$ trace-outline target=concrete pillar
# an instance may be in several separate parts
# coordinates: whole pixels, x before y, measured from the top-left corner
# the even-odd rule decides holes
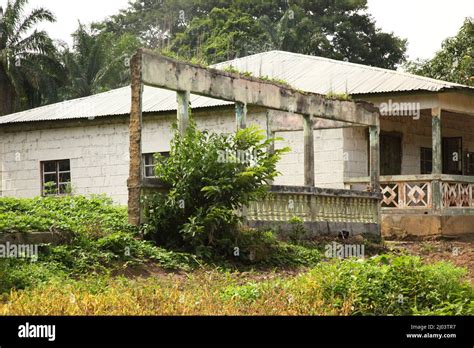
[[[235,104],[236,125],[237,130],[244,129],[246,128],[247,107],[247,105],[243,103],[237,102]]]
[[[370,177],[370,190],[373,192],[380,192],[380,159],[379,140],[380,126],[370,126],[369,128],[370,158],[369,160],[370,166],[369,165],[370,171],[369,175]]]
[[[438,212],[442,206],[442,201],[441,182],[439,176],[442,174],[442,142],[441,119],[441,108],[437,107],[432,109],[432,174],[439,177],[432,181],[432,197],[433,209]]]
[[[142,95],[143,91],[142,76],[142,57],[139,52],[131,59],[131,108],[129,130],[129,135],[130,139],[129,144],[130,161],[129,176],[127,183],[128,189],[128,216],[130,224],[138,226],[141,221],[141,205],[140,200],[141,196],[142,174],[142,151],[141,147],[142,113]]]
[[[432,109],[432,152],[433,156],[432,161],[432,174],[442,174],[442,145],[441,122],[441,109],[438,107]]]
[[[182,137],[184,135],[189,125],[189,114],[190,94],[188,91],[176,91],[177,97],[177,115],[178,129]]]
[[[313,131],[312,116],[303,116],[304,147],[304,182],[305,186],[315,187],[315,179],[314,156],[314,142]]]

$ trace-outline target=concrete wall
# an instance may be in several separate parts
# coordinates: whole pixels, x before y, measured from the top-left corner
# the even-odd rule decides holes
[[[27,124],[4,128],[1,137],[3,147],[2,176],[2,196],[33,197],[41,194],[41,180],[40,161],[70,159],[71,169],[71,179],[74,191],[80,194],[106,194],[121,204],[127,201],[126,180],[128,176],[128,127],[125,120],[116,119],[112,122],[95,121],[66,122],[62,125],[57,123]]]
[[[43,122],[3,126],[0,130],[0,196],[33,197],[41,195],[41,182],[40,161],[70,159],[71,167],[71,180],[74,193],[87,195],[96,194],[105,194],[111,197],[119,204],[126,204],[128,195],[126,183],[129,169],[128,134],[128,118],[116,116],[91,120]],[[315,131],[315,169],[317,186],[329,188],[343,188],[342,130]],[[288,185],[303,185],[303,132],[280,132],[275,135],[284,139],[275,146],[288,146],[293,150],[284,156],[277,169],[283,174],[275,180],[275,184]],[[174,113],[144,116],[143,141],[142,153],[169,151],[172,137],[171,127],[176,118]],[[195,110],[194,115],[199,128],[229,134],[235,132],[234,108],[214,110],[211,115],[208,110]],[[266,130],[266,111],[260,108],[249,110],[247,125],[255,124]]]
[[[416,120],[409,117],[381,117],[381,131],[400,133],[402,137],[402,169],[401,175],[407,175],[420,174],[420,147],[432,148],[432,139],[431,116],[429,110],[423,110],[420,119]],[[345,177],[354,177],[367,176],[367,154],[368,150],[367,143],[368,142],[367,133],[365,128],[346,128],[344,131],[344,152],[347,160],[344,167]],[[461,136],[463,139],[463,149],[466,151],[474,151],[474,118],[467,116],[443,111],[441,120],[443,137],[457,137]]]

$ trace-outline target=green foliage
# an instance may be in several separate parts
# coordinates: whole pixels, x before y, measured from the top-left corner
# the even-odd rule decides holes
[[[271,78],[267,76],[260,76],[259,79],[266,81],[267,81],[281,85],[290,88],[294,88],[286,81],[281,79],[275,78]]]
[[[197,266],[197,262],[195,258],[190,255],[182,253],[171,252],[155,246],[150,242],[141,240],[129,233],[125,232],[114,232],[97,239],[91,239],[90,237],[80,236],[73,241],[71,245],[52,246],[48,247],[41,259],[47,262],[53,262],[59,265],[68,273],[78,275],[94,272],[106,273],[112,270],[132,265],[138,265],[148,262],[152,262],[166,269],[178,269],[189,270]]]
[[[422,264],[419,258],[410,256],[397,257],[391,256],[381,256],[368,260],[336,260],[330,263],[321,262],[309,272],[288,280],[278,279],[265,282],[240,285],[229,285],[220,290],[220,298],[235,305],[243,304],[254,307],[280,296],[288,300],[285,304],[294,314],[318,315],[336,313],[350,315],[472,315],[474,310],[474,288],[462,278],[466,271],[444,262],[428,265]]]
[[[158,243],[175,248],[183,248],[188,251],[209,254],[209,249],[213,247],[218,254],[219,245],[225,249],[238,235],[238,224],[241,219],[236,212],[251,201],[261,198],[267,193],[268,182],[277,176],[276,165],[280,157],[287,149],[276,150],[273,154],[266,151],[273,139],[266,139],[263,132],[253,127],[238,131],[235,135],[216,134],[198,130],[192,121],[184,136],[180,136],[177,129],[171,145],[170,157],[165,159],[157,156],[156,176],[170,189],[166,196],[155,196],[148,199],[147,212],[149,223],[148,231]]]
[[[62,95],[66,99],[83,97],[106,91],[110,89],[124,86],[128,84],[130,76],[129,60],[133,54],[141,45],[138,39],[130,33],[125,33],[119,37],[115,37],[110,33],[101,33],[95,32],[79,23],[79,27],[73,35],[74,41],[74,50],[72,51],[66,48],[62,54],[62,59],[67,71],[67,80],[62,90]]]
[[[326,94],[326,98],[328,99],[346,101],[351,101],[352,99],[352,97],[346,93],[337,93],[330,91],[330,92]]]
[[[474,292],[472,286],[462,280],[466,270],[457,268],[450,264],[441,262],[436,264],[424,265],[419,258],[410,256],[397,257],[384,254],[365,261],[349,259],[344,261],[338,260],[331,263],[321,263],[305,277],[301,278],[296,285],[301,287],[302,291],[312,291],[308,284],[315,283],[320,284],[323,298],[335,306],[341,306],[346,300],[350,299],[352,306],[352,315],[396,315],[431,314],[440,313],[452,315],[468,314],[472,315],[474,307]]]
[[[291,228],[287,236],[290,241],[294,243],[298,243],[302,241],[307,232],[304,226],[304,221],[300,218],[296,216],[295,216],[290,219]]]
[[[0,232],[66,231],[91,235],[105,235],[114,231],[135,231],[134,227],[127,223],[127,212],[125,208],[114,205],[110,199],[100,196],[89,198],[81,196],[69,196],[59,197],[49,196],[30,199],[8,198],[0,198]]]
[[[64,277],[66,275],[53,263],[46,264],[38,262],[34,262],[27,259],[0,259],[0,295],[8,292],[12,289],[23,289],[38,286],[42,283],[58,278]]]
[[[256,47],[265,40],[265,33],[259,26],[255,25],[255,21],[251,15],[239,10],[227,8],[214,8],[205,16],[200,16],[193,19],[190,24],[183,33],[178,33],[172,43],[170,49],[176,52],[181,56],[185,56],[189,57],[196,56],[213,63],[232,59],[233,58],[247,55],[250,47]]]
[[[239,74],[246,77],[252,77],[253,75],[252,73],[247,71],[243,72],[240,71],[231,65],[229,65],[222,70],[230,73]]]
[[[160,49],[169,47],[181,57],[198,57],[210,63],[218,62],[274,49],[326,57],[341,60],[345,58],[352,62],[388,68],[393,68],[405,60],[406,42],[392,34],[381,32],[367,11],[367,0],[328,2],[324,0],[306,1],[288,1],[283,0],[261,1],[243,0],[239,1],[227,0],[195,0],[187,1],[165,0],[160,2],[152,1],[133,1],[128,9],[98,25],[101,30],[120,34],[131,32],[142,40],[147,47]]]
[[[23,109],[37,106],[57,100],[57,88],[63,78],[64,72],[59,62],[58,53],[51,39],[44,30],[38,30],[37,25],[47,22],[51,23],[55,21],[54,15],[48,10],[44,8],[38,8],[25,14],[25,10],[28,0],[16,0],[7,2],[3,18],[0,18],[0,115],[6,114]]]
[[[449,38],[443,42],[441,50],[437,52],[433,58],[428,60],[423,60],[413,61],[406,64],[405,68],[408,72],[424,76],[472,86],[474,86],[474,20],[471,18],[467,18],[455,37]]]

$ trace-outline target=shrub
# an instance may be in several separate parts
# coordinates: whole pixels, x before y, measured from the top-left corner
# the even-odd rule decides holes
[[[273,154],[266,150],[273,139],[265,139],[263,132],[253,127],[238,131],[235,135],[216,134],[198,130],[192,121],[183,137],[175,130],[169,158],[157,157],[156,175],[170,190],[166,196],[155,196],[147,201],[149,227],[147,231],[155,241],[168,247],[178,248],[205,255],[226,248],[238,237],[238,225],[241,219],[238,212],[243,206],[264,196],[268,188],[267,182],[277,177],[276,164],[280,157],[288,149],[276,150]]]
[[[151,260],[166,269],[176,269],[189,270],[197,266],[198,262],[192,255],[170,251],[157,247],[150,242],[138,239],[128,232],[115,232],[95,240],[90,239],[83,237],[76,238],[71,245],[49,246],[47,249],[43,260],[47,262],[54,262],[60,265],[66,271],[71,274],[78,275],[94,272],[98,272],[107,273],[111,270],[124,267],[124,263],[127,265],[136,265],[144,263]]]
[[[415,257],[380,257],[368,260],[336,260],[331,263],[322,263],[310,271],[297,276],[266,273],[264,278],[259,274],[225,273],[209,270],[198,271],[186,277],[150,277],[146,279],[126,279],[119,277],[88,277],[83,279],[60,281],[56,279],[25,291],[12,291],[7,300],[0,303],[0,315],[296,315],[398,315],[409,314],[440,315],[472,315],[473,297],[472,286],[462,281],[463,270],[444,263],[424,265]],[[405,296],[405,302],[397,301],[400,290]]]
[[[41,197],[30,199],[8,198],[0,198],[0,232],[10,232],[55,231],[68,231],[76,233],[83,233],[95,238],[105,235],[114,231],[125,231],[134,232],[135,228],[128,224],[126,208],[114,205],[111,200],[103,196],[97,196],[89,198],[82,196],[66,196],[64,197]]]
[[[473,314],[474,304],[474,292],[472,286],[463,280],[466,271],[444,262],[428,265],[424,265],[418,257],[408,256],[393,257],[384,255],[365,260],[339,260],[329,263],[320,263],[308,275],[301,279],[302,283],[295,286],[301,290],[311,293],[314,289],[303,284],[319,284],[321,296],[328,303],[340,309],[347,301],[351,302],[351,313],[355,315],[385,315],[444,314],[454,315],[465,314]]]
[[[26,259],[6,259],[0,259],[0,294],[8,292],[12,289],[23,289],[37,286],[53,278],[59,278],[65,275],[64,274],[55,263],[47,264],[36,262]]]

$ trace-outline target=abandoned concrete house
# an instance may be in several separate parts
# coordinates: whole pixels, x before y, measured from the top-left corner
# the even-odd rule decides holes
[[[474,88],[399,72],[317,57],[279,51],[270,51],[218,64],[214,67],[220,70],[230,66],[241,72],[249,72],[256,77],[267,77],[283,80],[296,89],[326,95],[350,95],[353,100],[367,101],[379,107],[378,121],[380,133],[376,140],[380,147],[380,187],[382,198],[363,192],[354,195],[355,190],[366,191],[370,181],[370,158],[371,134],[367,127],[322,119],[314,122],[312,129],[312,143],[314,147],[314,169],[310,186],[329,190],[323,192],[325,210],[320,212],[323,219],[342,224],[345,220],[333,207],[344,207],[345,216],[360,223],[359,231],[374,221],[372,216],[381,213],[382,234],[456,235],[474,232]],[[105,194],[120,204],[128,204],[127,180],[129,176],[129,125],[131,105],[131,88],[125,87],[89,97],[59,103],[0,117],[0,196],[31,197],[43,195],[52,190],[56,193]],[[143,123],[142,138],[142,174],[145,179],[153,177],[153,153],[168,153],[172,136],[171,124],[176,120],[176,92],[145,85],[142,100]],[[273,135],[284,138],[274,146],[290,146],[291,152],[285,155],[277,167],[281,173],[273,185],[305,187],[310,191],[303,164],[305,156],[304,130],[302,125],[290,130],[282,130],[268,120],[275,115],[289,119],[295,116],[290,113],[249,105],[245,124],[255,124]],[[198,128],[227,133],[236,132],[235,103],[191,94],[190,102]],[[347,195],[331,196],[331,189],[346,190]],[[296,206],[304,200],[294,191]],[[342,198],[354,197],[349,203]],[[263,211],[254,211],[257,216]]]

